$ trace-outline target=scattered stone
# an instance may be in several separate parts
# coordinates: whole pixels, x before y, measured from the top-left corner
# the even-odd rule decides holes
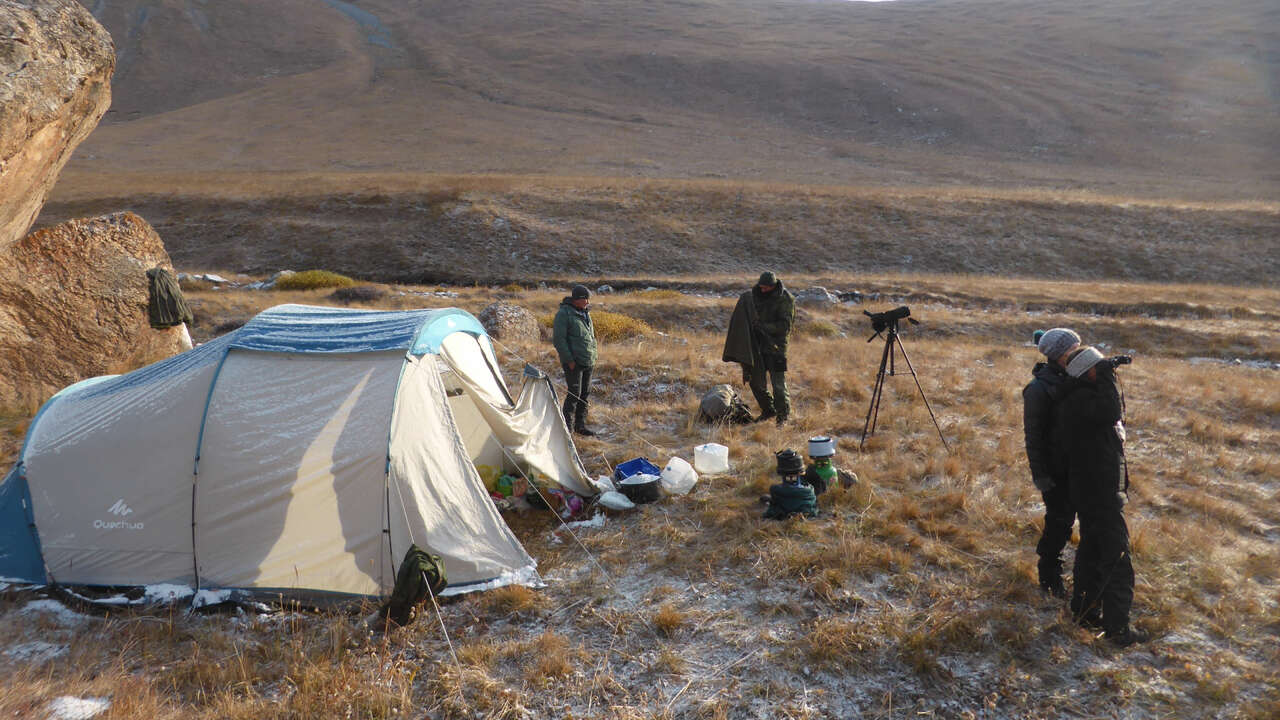
[[[614,288],[609,284],[599,286],[596,290],[596,294],[610,294],[615,292]]]
[[[795,301],[800,304],[807,305],[834,305],[840,303],[840,298],[832,293],[828,292],[826,288],[818,286],[814,286],[806,289],[795,292]]]
[[[199,279],[216,284],[224,284],[230,282],[226,279],[216,274],[207,273],[197,277]]]
[[[67,385],[89,377],[124,372],[192,347],[185,325],[159,330],[149,326],[147,270],[159,266],[172,271],[172,264],[159,236],[143,218],[127,212],[96,218],[74,220],[33,232],[11,248],[0,268],[0,366],[7,369],[0,377],[0,405],[15,406],[45,399]]]
[[[535,341],[541,338],[541,327],[534,315],[523,307],[499,301],[486,306],[477,317],[488,333],[495,338],[502,340],[528,340]]]

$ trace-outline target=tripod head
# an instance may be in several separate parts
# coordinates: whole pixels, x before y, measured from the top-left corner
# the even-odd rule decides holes
[[[920,324],[914,318],[910,317],[910,309],[905,305],[891,310],[875,313],[866,310],[862,312],[871,319],[873,334],[866,342],[870,342],[887,329],[891,336],[896,336],[898,327],[898,321],[905,318],[912,324]]]

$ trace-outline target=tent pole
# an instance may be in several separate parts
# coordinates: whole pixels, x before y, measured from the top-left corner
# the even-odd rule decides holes
[[[191,522],[193,575],[196,591],[199,591],[201,587],[198,562],[197,541],[197,490],[200,459],[207,420],[213,394],[222,369],[231,349],[227,348],[223,353],[213,374],[202,413],[194,457],[191,491]]]

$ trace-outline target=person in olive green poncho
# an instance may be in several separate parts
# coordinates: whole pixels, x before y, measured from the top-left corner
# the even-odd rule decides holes
[[[566,424],[575,433],[585,436],[595,436],[595,432],[586,427],[590,378],[597,356],[595,332],[589,311],[590,290],[582,285],[575,285],[572,289],[570,296],[563,299],[553,322],[553,341],[565,373],[567,393],[562,409]]]
[[[722,358],[725,362],[736,362],[742,365],[743,380],[749,384],[761,411],[757,421],[775,418],[780,426],[788,420],[791,407],[785,378],[788,342],[794,320],[794,298],[774,273],[767,271],[762,273],[755,288],[740,297],[730,321]],[[768,391],[771,383],[773,394]]]

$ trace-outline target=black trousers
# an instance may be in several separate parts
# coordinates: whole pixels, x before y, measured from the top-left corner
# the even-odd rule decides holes
[[[1102,504],[1078,507],[1081,529],[1081,541],[1077,551],[1073,574],[1073,589],[1071,608],[1079,615],[1094,614],[1101,610],[1104,628],[1109,632],[1121,631],[1128,626],[1133,597],[1135,577],[1131,559],[1128,533],[1121,505],[1107,498]]]
[[[1038,566],[1039,581],[1042,585],[1062,580],[1062,553],[1070,539],[1072,530],[1076,517],[1076,511],[1070,499],[1069,486],[1065,480],[1059,482],[1055,480],[1055,485],[1050,491],[1041,493],[1045,508],[1043,532],[1035,549],[1039,557]]]
[[[578,364],[572,370],[566,365],[562,366],[564,371],[567,388],[567,393],[562,409],[565,420],[570,429],[585,422],[588,404],[589,387],[592,367]]]

